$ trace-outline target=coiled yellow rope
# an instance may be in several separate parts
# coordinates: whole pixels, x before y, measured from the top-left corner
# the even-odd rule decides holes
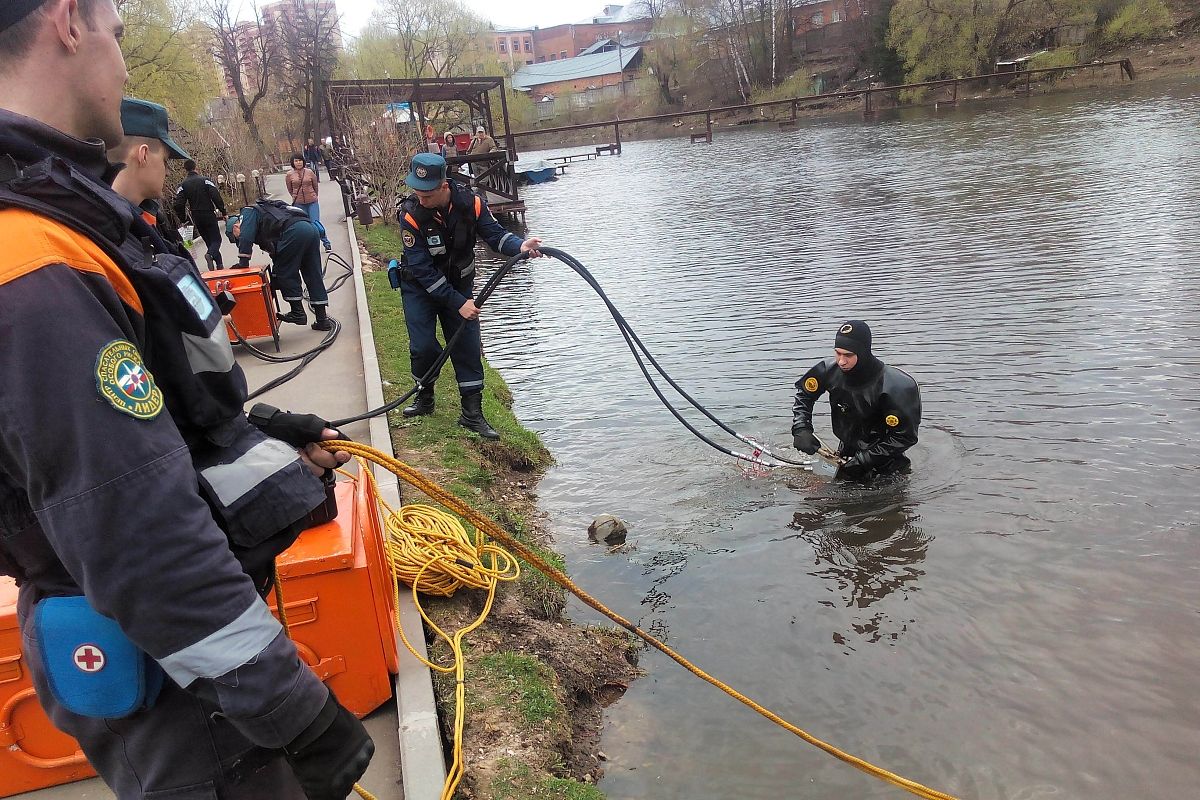
[[[384,516],[388,536],[386,548],[396,601],[397,630],[410,653],[432,670],[455,675],[455,711],[452,759],[440,800],[450,800],[466,772],[462,744],[465,721],[465,657],[462,650],[462,639],[481,625],[490,612],[498,583],[517,580],[520,574],[519,563],[505,550],[487,541],[478,527],[472,541],[457,517],[427,505],[409,504],[396,511],[380,496],[372,471],[360,455],[360,471],[366,477],[379,504],[387,512]],[[427,615],[420,599],[420,592],[449,597],[460,587],[487,590],[487,599],[481,612],[473,622],[450,635]],[[398,595],[400,581],[410,585],[414,603],[426,624],[448,645],[453,655],[453,664],[448,666],[437,664],[420,655],[408,640],[400,623]]]
[[[798,737],[838,759],[866,773],[927,800],[957,800],[954,796],[938,791],[874,765],[815,737],[697,667],[662,642],[611,610],[573,583],[571,579],[488,518],[408,465],[371,447],[352,441],[333,440],[320,443],[328,451],[342,451],[382,466],[432,499],[460,515],[477,529],[477,543],[489,554],[504,552],[495,546],[482,544],[481,532],[499,542],[589,606],[666,655],[689,671]],[[443,793],[443,800],[448,800],[462,776],[461,743],[462,712],[465,689],[463,681],[463,665],[457,648],[463,636],[480,625],[490,609],[497,581],[487,583],[488,597],[483,612],[473,623],[450,637],[432,622],[422,608],[421,615],[432,629],[455,648],[456,663],[453,668],[436,665],[417,655],[400,629],[401,637],[409,651],[431,668],[443,672],[455,671],[456,680],[455,761]],[[446,553],[438,552],[431,561],[416,570],[414,582],[414,599],[419,600],[415,586],[432,566],[454,560]],[[486,568],[510,580],[516,576],[516,563],[509,558],[510,565],[501,561]],[[370,469],[363,465],[362,471],[375,485]],[[399,526],[389,519],[389,532]],[[481,550],[476,561],[484,561]],[[441,585],[441,579],[432,580],[435,585]],[[392,551],[389,547],[389,560],[393,560]]]

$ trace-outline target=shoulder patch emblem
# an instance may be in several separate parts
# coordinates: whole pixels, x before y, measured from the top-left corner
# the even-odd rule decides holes
[[[140,353],[132,343],[122,338],[108,343],[98,355],[95,371],[98,393],[116,409],[138,419],[153,419],[162,411],[164,403],[161,391],[155,383],[153,377],[143,364]]]
[[[404,245],[411,248],[415,246],[415,238],[411,232],[404,230],[402,233],[402,240]]]
[[[885,417],[884,423],[889,427],[897,427],[900,423],[899,417],[893,414],[890,414]]]
[[[812,393],[817,391],[819,387],[819,381],[814,377],[808,377],[803,384],[805,391]]]

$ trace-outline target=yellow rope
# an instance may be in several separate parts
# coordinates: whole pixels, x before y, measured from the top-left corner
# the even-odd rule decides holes
[[[465,773],[462,744],[465,721],[465,657],[462,650],[462,639],[481,625],[490,612],[498,582],[517,580],[520,572],[518,562],[503,549],[486,541],[481,531],[477,530],[473,542],[457,517],[426,505],[409,504],[396,511],[381,497],[371,469],[360,457],[361,473],[365,475],[379,504],[385,511],[385,526],[388,532],[386,549],[395,595],[397,629],[405,646],[413,656],[433,670],[455,675],[455,710],[452,760],[440,800],[451,800]],[[428,616],[419,598],[422,592],[449,597],[460,587],[487,589],[487,600],[474,622],[449,635]],[[426,625],[448,644],[453,656],[453,666],[439,665],[420,655],[408,640],[399,617],[399,584],[401,580],[410,586],[414,603]]]
[[[482,544],[481,534],[486,534],[503,545],[589,606],[666,655],[689,671],[803,740],[857,769],[927,800],[957,800],[954,796],[938,791],[874,765],[815,737],[697,667],[663,643],[602,604],[572,582],[570,578],[488,518],[408,465],[371,447],[352,441],[333,440],[321,442],[321,446],[330,451],[342,451],[382,466],[432,499],[460,515],[477,529],[478,555],[473,556],[477,563],[483,561],[483,552],[504,553],[498,547]],[[490,609],[497,581],[488,582],[488,597],[483,612],[472,624],[450,637],[431,621],[420,606],[416,586],[422,579],[431,562],[416,570],[413,593],[422,617],[433,630],[455,648],[456,664],[451,668],[434,664],[416,654],[400,626],[400,635],[410,652],[429,667],[442,672],[455,671],[456,682],[455,754],[453,766],[442,797],[447,800],[462,777],[461,748],[462,711],[465,693],[462,662],[458,646],[463,636],[480,625]],[[510,574],[508,564],[499,561],[489,567],[497,576]],[[450,559],[449,554],[439,551],[434,560],[440,564]],[[362,470],[375,488],[372,471],[363,464]],[[393,549],[388,547],[389,559],[397,570]],[[509,559],[513,578],[516,572],[515,562]],[[389,519],[389,532],[398,526]],[[396,513],[385,505],[392,517]]]

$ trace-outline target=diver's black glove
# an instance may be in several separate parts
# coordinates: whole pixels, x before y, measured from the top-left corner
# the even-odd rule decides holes
[[[362,723],[350,712],[340,705],[331,692],[328,700],[315,720],[290,744],[285,747],[285,756],[308,800],[344,800],[364,773],[374,753],[374,744]]]
[[[251,409],[248,415],[248,421],[268,436],[285,442],[297,448],[302,448],[309,444],[323,441],[323,431],[331,426],[325,419],[312,414],[298,414],[282,411],[275,407],[265,403],[257,403]],[[339,438],[344,438],[339,431]]]
[[[793,442],[796,449],[809,455],[816,454],[820,447],[820,444],[812,429],[802,429],[793,435]]]

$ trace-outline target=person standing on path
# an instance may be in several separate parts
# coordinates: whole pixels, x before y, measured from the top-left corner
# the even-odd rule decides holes
[[[311,137],[303,150],[303,157],[310,169],[312,169],[318,182],[320,181],[320,166],[323,160],[321,148]]]
[[[304,159],[298,154],[294,154],[291,160],[292,169],[285,175],[285,183],[294,205],[304,210],[314,223],[318,223],[323,246],[327,252],[331,251],[331,245],[324,227],[320,222],[319,193],[318,181],[314,172],[306,166]]]
[[[117,170],[105,157],[123,138],[121,103],[127,73],[119,44],[125,30],[113,0],[8,0],[0,8],[0,274],[0,574],[16,578],[23,658],[40,702],[55,726],[77,740],[89,761],[117,797],[223,800],[343,800],[368,766],[374,747],[365,729],[308,667],[264,601],[275,557],[292,543],[326,501],[322,477],[349,457],[325,452],[308,434],[294,443],[267,436],[245,415],[246,382],[229,345],[221,316],[192,261],[145,246],[153,230],[127,199],[110,189]]]
[[[221,242],[222,238],[218,221],[226,218],[226,208],[220,191],[212,180],[198,173],[196,162],[188,157],[183,164],[188,175],[176,191],[173,207],[177,217],[182,220],[190,218],[196,231],[206,244],[205,260],[208,269],[222,269]]]
[[[410,341],[411,370],[419,382],[443,352],[435,334],[438,321],[448,342],[462,326],[467,326],[450,351],[458,384],[462,411],[457,423],[489,440],[501,438],[490,425],[482,413],[484,378],[478,309],[472,300],[476,236],[481,236],[489,247],[508,257],[525,251],[538,257],[539,238],[524,239],[506,230],[494,219],[485,201],[462,184],[448,181],[446,159],[434,154],[417,154],[412,159],[411,170],[404,182],[414,191],[403,203],[399,212],[404,260],[399,282]],[[419,387],[414,404],[401,411],[406,418],[434,413],[434,376],[428,384]]]

